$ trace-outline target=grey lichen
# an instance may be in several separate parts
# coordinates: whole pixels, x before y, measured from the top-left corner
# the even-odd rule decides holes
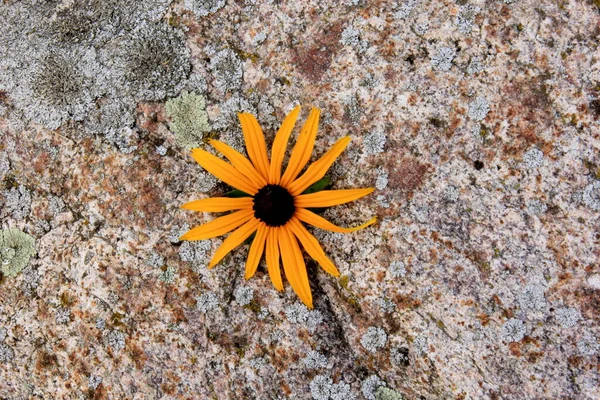
[[[537,148],[534,147],[529,150],[523,155],[523,165],[528,169],[534,169],[538,168],[543,165],[544,156],[543,152]]]
[[[206,105],[204,97],[196,93],[184,91],[178,97],[168,100],[165,105],[167,115],[170,120],[169,127],[174,132],[177,144],[186,149],[198,147],[201,145],[204,134],[211,130],[208,120],[208,115],[206,111]]]
[[[390,264],[388,271],[392,278],[401,278],[405,277],[406,273],[405,263],[401,261],[395,261]]]
[[[456,56],[456,52],[453,48],[447,47],[441,47],[431,58],[431,64],[434,70],[441,71],[445,72],[451,70],[452,62]]]
[[[31,236],[17,229],[8,229],[0,231],[0,267],[3,275],[11,277],[15,276],[25,268],[32,256],[36,254],[35,243],[35,239]]]
[[[114,51],[107,49],[101,53],[103,61],[117,72],[116,76],[119,81],[117,87],[125,89],[125,94],[139,101],[157,101],[177,94],[183,87],[190,72],[189,51],[185,44],[185,35],[181,30],[173,28],[163,23],[143,22],[118,42]]]
[[[377,130],[373,132],[366,135],[363,139],[363,147],[366,154],[377,154],[383,152],[386,141],[386,136],[384,132]]]
[[[3,192],[4,201],[0,201],[2,205],[2,210],[0,211],[0,215],[5,216],[11,216],[17,220],[22,220],[30,214],[31,208],[31,193],[25,186],[21,185],[20,186],[12,188]]]
[[[327,367],[327,363],[328,361],[326,357],[322,354],[314,350],[310,350],[307,354],[303,361],[304,365],[309,369],[319,369]]]
[[[204,17],[210,14],[214,13],[220,9],[225,6],[225,0],[185,0],[182,5],[194,13],[196,17]]]
[[[387,384],[376,375],[372,375],[366,379],[362,384],[361,389],[363,394],[366,399],[370,400],[374,400],[376,399],[375,395],[377,391],[380,387],[385,387]]]
[[[104,81],[106,74],[102,66],[98,63],[95,49],[83,49],[79,48],[67,49],[53,47],[49,50],[44,51],[31,61],[31,65],[12,95],[16,105],[23,110],[28,119],[41,124],[50,129],[56,129],[66,121],[70,119],[77,121],[83,120],[94,107],[96,99],[103,93]]]
[[[501,334],[501,339],[508,343],[513,342],[517,342],[521,341],[524,337],[526,332],[526,328],[523,321],[513,318],[506,321],[502,327]]]
[[[517,299],[520,307],[524,312],[528,314],[537,313],[541,312],[545,310],[546,302],[544,295],[545,289],[542,285],[538,284],[528,284],[518,296]]]
[[[464,34],[468,34],[472,31],[474,24],[475,17],[478,15],[481,10],[479,7],[469,4],[462,6],[461,7],[455,21],[459,31]]]
[[[217,296],[211,292],[206,292],[198,297],[197,302],[197,307],[200,312],[204,314],[217,308],[219,304]]]
[[[125,348],[125,343],[126,335],[124,332],[117,330],[112,330],[107,332],[104,339],[106,345],[111,347],[115,351],[119,351]]]
[[[384,347],[387,341],[387,335],[382,328],[372,326],[367,329],[366,333],[362,336],[361,341],[361,345],[371,353],[376,353],[380,349]]]
[[[600,211],[600,181],[594,181],[585,188],[583,192],[582,199],[584,204],[590,208],[596,211]]]
[[[234,51],[230,49],[223,49],[213,56],[208,67],[214,78],[213,84],[219,93],[226,93],[241,89],[243,73],[242,62]]]
[[[484,119],[487,115],[489,111],[490,107],[489,106],[489,102],[483,97],[478,97],[469,104],[469,109],[468,114],[470,118],[476,121],[480,121]]]
[[[566,329],[571,328],[577,325],[577,324],[581,318],[581,314],[579,310],[575,308],[563,307],[564,308],[559,308],[556,312],[555,316],[557,321],[561,326],[562,328]]]
[[[235,289],[234,293],[235,301],[238,305],[242,306],[249,305],[253,298],[254,292],[253,288],[246,286],[240,286]]]

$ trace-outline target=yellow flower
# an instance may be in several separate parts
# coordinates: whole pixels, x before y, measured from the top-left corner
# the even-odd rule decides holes
[[[224,182],[248,195],[240,198],[220,197],[201,199],[184,204],[181,208],[204,212],[218,212],[235,211],[192,229],[183,235],[179,240],[203,240],[223,235],[234,230],[223,242],[213,256],[208,266],[212,268],[231,251],[256,232],[256,236],[251,244],[246,264],[245,279],[253,277],[264,251],[270,279],[277,290],[283,291],[279,262],[281,258],[286,277],[295,292],[307,307],[312,308],[312,297],[305,264],[298,241],[310,256],[318,262],[325,271],[334,276],[339,276],[339,271],[326,255],[315,237],[303,226],[302,222],[330,231],[347,233],[361,229],[375,222],[375,218],[355,228],[341,228],[309,210],[309,208],[329,207],[349,202],[371,193],[374,189],[323,190],[315,193],[303,194],[305,190],[322,178],[350,141],[349,136],[339,139],[329,151],[308,167],[301,176],[300,173],[310,158],[317,133],[320,110],[313,108],[299,135],[284,173],[281,175],[282,164],[289,137],[297,119],[300,109],[299,105],[287,115],[274,140],[269,161],[264,135],[255,117],[247,113],[238,114],[241,124],[249,160],[225,143],[210,139],[209,144],[224,155],[230,164],[206,151],[198,148],[192,150],[192,157],[206,170]]]

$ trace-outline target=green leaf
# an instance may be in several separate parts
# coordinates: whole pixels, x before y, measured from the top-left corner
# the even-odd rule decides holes
[[[235,189],[228,192],[223,195],[224,197],[235,198],[248,197],[252,197],[252,196],[240,190],[236,189]]]
[[[304,194],[308,194],[318,192],[323,190],[330,186],[331,186],[331,178],[328,176],[324,176],[324,177],[307,188],[303,193]]]

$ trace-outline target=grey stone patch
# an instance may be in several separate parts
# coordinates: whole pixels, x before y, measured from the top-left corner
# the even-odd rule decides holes
[[[431,58],[431,64],[434,70],[439,71],[446,72],[450,70],[452,65],[452,62],[456,56],[456,52],[454,48],[446,47],[441,47]]]
[[[372,353],[376,353],[376,352],[384,347],[387,341],[387,335],[383,329],[378,327],[371,326],[367,330],[363,335],[361,339],[361,345],[367,350]]]

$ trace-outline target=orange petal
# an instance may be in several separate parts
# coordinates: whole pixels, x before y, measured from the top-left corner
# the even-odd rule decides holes
[[[371,225],[377,221],[377,218],[375,217],[363,224],[353,228],[343,228],[335,225],[318,215],[306,209],[300,208],[296,210],[294,215],[301,221],[305,222],[314,226],[318,228],[330,231],[344,233],[348,233],[356,231],[367,227]]]
[[[283,291],[283,286],[280,269],[279,263],[280,257],[278,239],[278,232],[279,228],[273,227],[269,227],[268,229],[266,245],[266,259],[268,270],[269,275],[272,282],[275,288],[279,291]]]
[[[230,252],[250,236],[257,228],[260,222],[257,218],[252,218],[228,236],[214,254],[207,268],[212,268]]]
[[[260,188],[267,184],[266,180],[259,173],[249,160],[240,153],[226,144],[217,140],[209,140],[209,144],[223,154],[231,163],[235,168],[252,181],[252,184]]]
[[[328,207],[346,203],[363,197],[373,192],[374,188],[366,188],[364,189],[327,190],[314,193],[299,195],[295,197],[294,205],[298,208],[311,208]]]
[[[253,195],[258,191],[259,187],[253,184],[240,172],[230,164],[202,149],[196,148],[192,150],[192,157],[206,170],[222,181],[237,189],[249,194]]]
[[[271,151],[271,161],[268,180],[270,184],[279,184],[281,175],[281,169],[289,137],[293,129],[300,110],[300,106],[296,106],[285,118],[275,137]]]
[[[246,113],[239,113],[238,117],[240,121],[245,141],[247,151],[250,159],[257,170],[261,174],[265,180],[268,178],[269,164],[265,139],[261,128],[256,119],[252,114]]]
[[[217,218],[207,223],[194,228],[189,231],[180,237],[179,240],[203,240],[219,236],[227,233],[243,224],[253,217],[254,211],[252,210],[240,210],[230,214]]]
[[[324,270],[331,275],[337,277],[341,274],[339,272],[333,263],[325,254],[325,253],[315,237],[304,227],[296,217],[292,217],[288,223],[289,227],[296,236],[308,254],[321,265]]]
[[[301,131],[293,150],[286,170],[280,182],[281,186],[286,187],[295,179],[309,160],[313,149],[318,127],[320,110],[313,107]]]
[[[290,184],[288,190],[292,196],[296,196],[300,194],[304,191],[311,185],[321,179],[325,174],[333,163],[348,145],[351,139],[348,135],[346,137],[339,139],[330,150],[326,153],[318,160],[311,164],[303,175]]]
[[[284,269],[286,277],[294,291],[309,309],[313,309],[312,297],[305,264],[300,248],[295,237],[286,225],[279,229],[279,245]]]
[[[189,202],[182,205],[181,208],[201,212],[222,212],[243,209],[252,209],[253,205],[253,199],[249,197],[234,198],[222,197],[209,198],[201,199]]]
[[[251,278],[255,273],[263,253],[268,232],[268,228],[266,224],[261,221],[258,226],[257,232],[255,237],[250,248],[246,264],[245,277],[246,280]]]

